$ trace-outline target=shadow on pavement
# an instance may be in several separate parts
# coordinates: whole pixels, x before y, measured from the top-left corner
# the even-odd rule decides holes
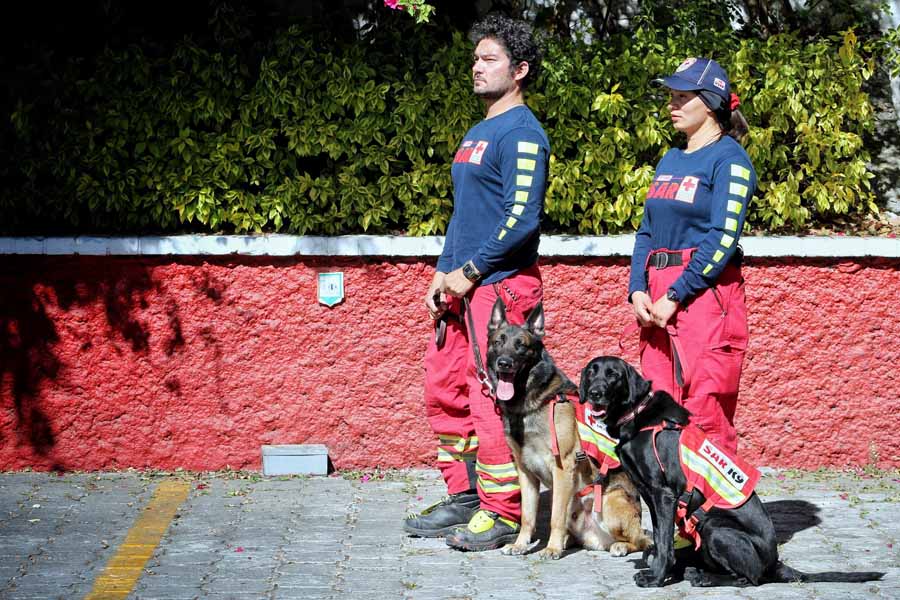
[[[775,527],[778,545],[788,542],[796,533],[820,524],[822,520],[817,516],[820,510],[815,504],[801,500],[780,500],[763,503],[771,518]]]

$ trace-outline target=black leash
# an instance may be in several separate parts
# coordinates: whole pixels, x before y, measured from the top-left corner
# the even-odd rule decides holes
[[[467,297],[462,297],[462,309],[465,315],[468,331],[473,348],[477,379],[488,391],[493,398],[496,394],[496,386],[490,379],[485,369],[477,339],[474,323],[469,306],[469,301]]]

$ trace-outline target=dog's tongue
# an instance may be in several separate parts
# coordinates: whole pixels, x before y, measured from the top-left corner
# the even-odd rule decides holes
[[[507,374],[501,374],[498,378],[496,394],[498,400],[508,401],[514,397],[514,381],[512,376]]]

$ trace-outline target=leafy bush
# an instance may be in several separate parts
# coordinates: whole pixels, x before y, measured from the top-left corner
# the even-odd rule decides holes
[[[444,40],[429,27],[398,26],[377,28],[353,44],[335,44],[324,34],[292,26],[251,50],[233,41],[205,48],[187,39],[168,54],[150,57],[138,46],[107,52],[91,63],[70,61],[67,69],[48,80],[43,95],[22,98],[10,119],[13,131],[0,164],[5,233],[198,231],[321,234],[403,232],[413,236],[443,233],[452,210],[450,160],[464,132],[483,115],[471,92],[470,44],[459,31]],[[726,66],[752,129],[747,148],[761,177],[748,222],[774,231],[797,229],[844,214],[863,215],[876,210],[861,136],[873,125],[872,108],[861,84],[872,73],[877,56],[859,44],[852,32],[811,43],[785,33],[764,40],[736,39],[734,31],[694,31],[688,28],[658,29],[646,21],[629,34],[614,35],[600,44],[550,41],[543,75],[528,100],[547,130],[553,149],[546,209],[550,230],[594,234],[633,231],[641,219],[643,199],[656,161],[677,139],[667,120],[664,94],[650,83],[655,76],[672,71],[686,55],[712,55]]]

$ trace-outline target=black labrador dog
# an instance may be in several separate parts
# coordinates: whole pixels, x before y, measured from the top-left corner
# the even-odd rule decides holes
[[[637,486],[650,511],[653,528],[654,548],[645,556],[650,569],[639,571],[634,578],[639,587],[660,587],[677,574],[673,536],[677,501],[688,485],[679,458],[680,427],[689,424],[690,413],[664,391],[651,392],[651,382],[642,378],[630,364],[616,357],[599,357],[590,361],[581,373],[580,402],[588,402],[594,418],[605,422],[609,435],[620,440],[616,449],[623,468]],[[690,551],[690,565],[683,569],[683,576],[694,586],[745,586],[771,582],[824,581],[859,582],[881,579],[883,572],[804,574],[778,561],[776,533],[772,520],[755,491],[745,502],[736,508],[726,510],[712,507],[698,526],[702,546],[697,552]],[[653,431],[644,429],[667,421],[672,427],[658,431],[654,445]],[[695,492],[690,504],[690,511],[704,503],[702,494]]]

